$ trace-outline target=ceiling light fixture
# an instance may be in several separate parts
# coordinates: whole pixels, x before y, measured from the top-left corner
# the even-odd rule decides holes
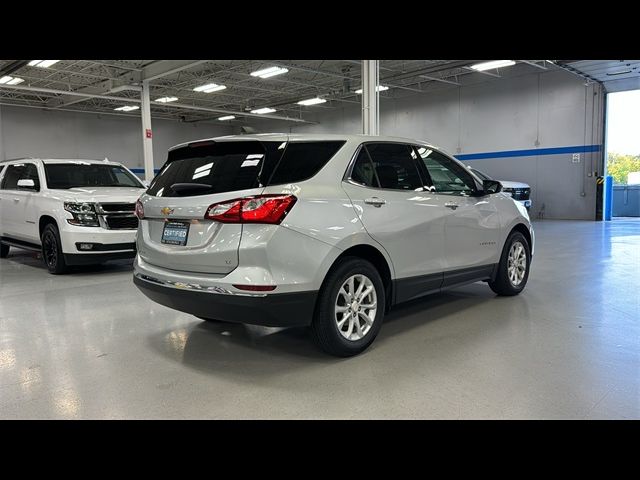
[[[297,104],[307,106],[324,103],[328,100],[321,98],[317,97],[297,102]]]
[[[139,109],[141,107],[134,105],[125,105],[127,106],[123,106],[115,108],[114,110],[118,111],[122,111],[127,112]]]
[[[0,78],[0,84],[12,85],[16,85],[20,83],[24,82],[24,79],[16,77],[6,76],[4,76]]]
[[[381,91],[385,91],[389,89],[389,88],[390,87],[381,85],[377,87],[376,86],[376,91],[381,92]],[[357,94],[362,94],[363,90],[362,88],[359,89],[354,92]]]
[[[484,62],[472,65],[470,68],[477,71],[483,71],[493,69],[510,66],[514,65],[516,62],[512,60],[494,60],[492,61]]]
[[[178,99],[178,97],[172,96],[167,96],[169,97],[165,97],[159,98],[155,101],[157,102],[164,103],[168,103],[177,101]]]
[[[194,91],[199,92],[210,93],[226,89],[227,87],[223,85],[219,85],[214,83],[211,83],[197,87],[193,89]]]
[[[29,66],[34,66],[42,68],[47,68],[60,61],[61,60],[33,60],[28,63]]]
[[[230,115],[226,116],[223,116],[218,118],[218,120],[223,121],[232,120],[236,118],[234,115]]]
[[[269,107],[262,107],[264,108],[254,109],[256,110],[251,110],[251,113],[256,114],[265,114],[272,113],[276,111],[277,110]]]
[[[290,70],[286,68],[274,66],[255,71],[249,74],[252,76],[264,78],[264,79],[278,75],[286,73]]]

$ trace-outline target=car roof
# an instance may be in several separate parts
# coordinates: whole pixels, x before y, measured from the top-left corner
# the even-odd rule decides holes
[[[114,165],[121,166],[122,164],[115,162],[106,160],[86,159],[75,159],[53,158],[43,158],[25,157],[20,158],[10,159],[0,161],[0,163],[17,162],[30,160],[33,161],[41,161],[46,164],[101,164]]]
[[[397,142],[414,144],[437,147],[427,142],[403,137],[347,134],[306,134],[300,133],[296,134],[278,133],[265,133],[261,134],[231,135],[226,136],[206,138],[202,139],[189,141],[173,146],[168,150],[173,150],[190,144],[209,141],[221,142],[234,141],[291,141],[295,142],[314,141],[341,141],[368,142],[374,141],[383,142]]]

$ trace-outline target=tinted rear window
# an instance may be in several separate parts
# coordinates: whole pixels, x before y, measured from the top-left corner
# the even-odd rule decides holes
[[[298,182],[308,179],[315,175],[337,152],[344,145],[345,141],[327,141],[323,142],[292,142],[287,145],[284,154],[273,175],[269,182],[269,185],[274,185]]]
[[[151,195],[164,197],[206,195],[263,187],[269,185],[290,183],[304,180],[313,176],[320,170],[345,142],[314,142],[296,143],[251,141],[223,142],[208,141],[193,144],[170,151],[168,161],[153,181],[147,193]]]

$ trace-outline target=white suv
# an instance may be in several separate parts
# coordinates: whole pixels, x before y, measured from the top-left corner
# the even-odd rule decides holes
[[[134,282],[143,293],[160,304],[210,320],[274,326],[310,325],[320,348],[339,357],[357,354],[369,346],[380,330],[385,312],[395,304],[468,283],[485,280],[498,295],[517,295],[526,285],[535,237],[525,208],[500,191],[500,182],[489,180],[481,183],[461,163],[434,146],[420,141],[382,136],[271,134],[222,137],[179,145],[170,150],[167,161],[137,205],[136,212],[141,220],[137,241],[138,253],[134,266]]]
[[[27,158],[0,162],[0,257],[7,257],[11,246],[41,252],[46,265],[51,273],[57,274],[65,272],[70,265],[101,263],[108,260],[134,257],[138,220],[134,214],[135,202],[144,191],[145,187],[135,175],[121,164],[107,161],[43,159]]]

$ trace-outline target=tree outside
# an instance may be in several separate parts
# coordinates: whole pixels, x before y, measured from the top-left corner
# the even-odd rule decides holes
[[[635,156],[626,154],[621,154],[610,152],[608,153],[607,170],[607,174],[613,177],[614,184],[628,184],[628,174],[631,172],[640,172],[640,155]]]

